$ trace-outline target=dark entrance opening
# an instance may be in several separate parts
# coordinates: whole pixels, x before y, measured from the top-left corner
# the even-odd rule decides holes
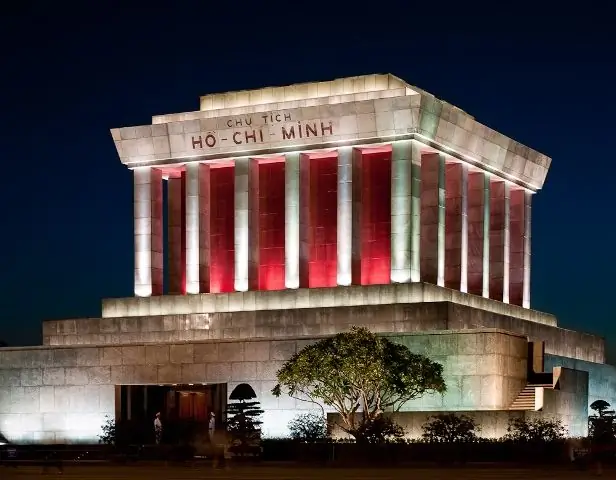
[[[116,433],[119,442],[136,445],[155,444],[154,423],[155,415],[160,411],[163,428],[162,443],[175,445],[190,443],[200,436],[207,436],[209,413],[214,412],[217,426],[222,424],[226,405],[227,391],[227,384],[183,384],[174,385],[116,385]]]

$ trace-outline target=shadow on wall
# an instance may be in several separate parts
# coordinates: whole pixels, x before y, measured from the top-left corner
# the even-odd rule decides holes
[[[0,432],[0,445],[4,445],[9,443],[9,442],[3,434],[4,433]]]

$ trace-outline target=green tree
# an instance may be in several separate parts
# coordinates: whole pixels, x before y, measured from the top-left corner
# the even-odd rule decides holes
[[[425,441],[432,442],[470,442],[478,440],[477,434],[480,430],[480,428],[472,417],[463,414],[458,415],[452,413],[432,415],[422,427],[423,431],[422,437]]]
[[[227,429],[233,441],[232,451],[244,455],[253,450],[260,440],[261,432],[260,425],[262,424],[260,417],[264,412],[260,407],[260,402],[256,401],[256,394],[250,385],[244,383],[238,385],[228,398],[232,401],[227,404]]]
[[[610,409],[611,405],[604,400],[597,400],[590,405],[590,407],[595,413],[589,416],[589,436],[595,443],[604,444],[613,443],[616,439],[614,433],[616,422],[615,411]]]
[[[328,436],[328,426],[324,416],[312,413],[298,414],[289,422],[288,426],[292,439],[308,442],[314,442],[326,439]]]
[[[565,439],[566,431],[561,421],[557,419],[535,419],[529,420],[522,418],[511,418],[509,422],[505,439],[520,442],[551,442]]]
[[[99,436],[99,443],[102,443],[106,445],[114,445],[116,442],[116,435],[117,433],[115,420],[109,417],[110,416],[105,416],[105,421],[101,428],[102,432]]]
[[[446,388],[442,374],[443,366],[422,355],[412,353],[404,346],[377,335],[364,328],[353,327],[350,332],[341,333],[307,346],[289,359],[277,373],[278,383],[271,392],[276,396],[286,393],[292,397],[316,403],[323,403],[333,408],[342,418],[341,428],[358,440],[363,440],[367,426],[381,416],[386,410],[397,411],[408,401],[433,392],[444,393]]]

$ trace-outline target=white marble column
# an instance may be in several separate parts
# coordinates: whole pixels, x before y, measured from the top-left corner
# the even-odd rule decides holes
[[[421,190],[422,186],[421,167],[421,144],[413,140],[411,154],[411,215],[410,219],[411,225],[411,239],[410,264],[411,282],[421,282],[421,220]]]
[[[445,154],[439,154],[438,157],[438,234],[437,257],[437,285],[443,287],[445,286],[445,245],[446,233],[445,229],[446,207],[445,197],[446,193],[445,180]]]
[[[464,163],[462,165],[462,178],[461,183],[462,193],[461,216],[462,214],[461,236],[461,256],[460,260],[461,270],[460,291],[465,293],[468,292],[468,165]]]
[[[247,291],[248,287],[249,243],[249,219],[250,215],[249,188],[250,158],[240,158],[235,160],[235,221],[234,226],[235,238],[234,242],[235,262],[235,279],[234,283],[236,291]]]
[[[300,152],[294,152],[285,155],[285,287],[294,289],[299,287],[299,258],[300,246],[299,229],[300,225],[299,206],[300,186],[299,182],[300,176]]]
[[[483,176],[484,182],[483,209],[483,241],[482,264],[483,262],[482,271],[483,275],[482,292],[482,296],[489,299],[490,269],[490,200],[491,202],[490,194],[490,178],[488,174],[484,172]]]
[[[337,228],[337,285],[350,285],[352,282],[352,237],[353,211],[352,204],[353,200],[352,195],[352,147],[345,146],[338,149],[338,186],[337,195],[338,199]]]
[[[412,196],[411,192],[412,184],[411,180],[412,140],[395,141],[392,145],[391,190],[391,283],[407,283],[411,281],[411,243],[412,231],[411,214]]]
[[[523,297],[522,306],[525,308],[530,308],[530,294],[531,272],[531,212],[532,192],[526,191],[524,196],[525,200],[524,205],[525,209],[524,216],[524,222],[525,226],[524,231],[524,274]]]
[[[209,284],[208,239],[209,231],[207,223],[208,213],[209,184],[208,180],[209,168],[206,164],[195,162],[186,164],[186,277],[186,293],[194,294],[206,291]]]
[[[134,278],[134,292],[136,296],[163,295],[163,256],[162,213],[162,172],[158,169],[147,167],[134,168],[134,239],[135,255]]]

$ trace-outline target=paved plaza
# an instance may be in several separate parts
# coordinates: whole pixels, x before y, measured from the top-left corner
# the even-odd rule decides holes
[[[401,479],[434,480],[450,478],[455,479],[483,480],[494,479],[504,480],[525,479],[558,479],[562,480],[586,478],[596,478],[594,471],[583,471],[545,466],[537,469],[505,468],[425,468],[387,469],[365,468],[361,469],[284,467],[238,467],[227,470],[220,469],[216,470],[208,466],[182,467],[174,466],[88,466],[86,467],[66,467],[63,473],[59,475],[52,467],[45,472],[39,467],[22,467],[14,469],[0,467],[0,480],[25,479],[47,477],[70,478],[88,480],[149,480],[162,479],[169,480],[214,478],[255,480],[264,479],[321,479],[351,480],[374,479],[384,480],[391,479]],[[605,470],[601,478],[616,478],[616,470]]]

